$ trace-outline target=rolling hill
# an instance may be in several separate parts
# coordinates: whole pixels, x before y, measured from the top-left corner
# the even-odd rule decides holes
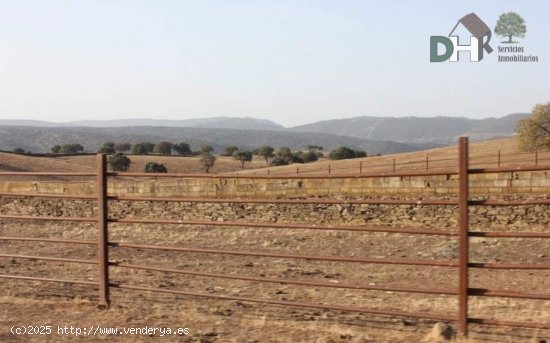
[[[290,128],[294,132],[307,132],[328,133],[352,137],[376,140],[386,140],[399,142],[418,143],[454,144],[458,136],[465,135],[469,136],[471,140],[479,140],[511,136],[514,134],[517,121],[529,115],[525,113],[517,113],[498,118],[474,119],[459,117],[435,117],[431,118],[425,117],[358,117],[323,121]]]
[[[60,144],[75,143],[81,143],[87,151],[96,151],[103,143],[108,141],[136,143],[142,141],[149,141],[154,143],[165,140],[175,142],[183,141],[191,144],[193,149],[197,149],[203,144],[211,144],[216,152],[221,152],[224,147],[233,145],[247,149],[253,149],[263,145],[270,145],[274,147],[287,146],[293,149],[302,149],[311,144],[324,146],[327,150],[342,146],[348,146],[353,148],[366,150],[370,155],[379,153],[384,154],[411,151],[433,147],[433,144],[410,144],[385,141],[378,141],[320,133],[306,133],[279,131],[241,130],[201,128],[159,127],[111,127],[107,128],[77,127],[38,127],[16,126],[0,126],[0,150],[11,150],[19,148],[34,152],[48,152],[52,146]]]

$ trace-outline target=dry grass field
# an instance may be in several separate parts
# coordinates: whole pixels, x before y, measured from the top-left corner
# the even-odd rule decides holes
[[[332,343],[437,342],[441,340],[430,333],[436,321],[324,310],[308,309],[128,290],[112,289],[111,306],[106,309],[98,307],[98,291],[95,286],[6,279],[0,278],[0,342],[62,342],[78,339],[72,335],[16,336],[9,331],[13,325],[43,325],[83,327],[185,327],[190,329],[190,335],[167,338],[168,341],[210,343],[239,342],[315,342]],[[108,237],[112,241],[174,246],[250,251],[266,251],[316,255],[374,258],[396,258],[457,260],[456,237],[308,230],[171,225],[144,225],[110,224]],[[456,289],[458,272],[455,268],[406,266],[315,261],[295,259],[183,253],[114,247],[110,249],[112,261],[194,271],[331,283],[420,288],[424,287]],[[308,302],[414,312],[457,315],[457,297],[445,295],[430,295],[304,286],[222,279],[129,269],[114,266],[110,268],[112,282],[117,283],[222,295]],[[550,241],[543,239],[471,238],[471,261],[509,263],[550,263]],[[517,321],[550,322],[550,301],[506,298],[471,297],[471,317]],[[99,273],[96,266],[18,258],[0,257],[0,274],[24,275],[96,282]],[[471,286],[502,289],[519,289],[532,293],[547,294],[550,287],[550,270],[482,270],[471,269]],[[0,219],[0,236],[21,236],[97,240],[97,225],[82,223],[23,222]],[[3,153],[0,157],[1,170],[42,171],[94,171],[94,156],[58,158],[36,158]],[[495,327],[471,324],[468,339],[456,335],[445,341],[458,343],[507,342],[541,343],[550,341],[550,330]],[[35,255],[97,260],[97,248],[93,246],[0,240],[0,251],[4,254]],[[166,204],[157,203],[119,209],[124,216],[159,218],[179,218],[182,214]],[[136,158],[131,171],[138,171],[150,160],[166,164],[170,172],[193,172],[198,164],[195,158],[160,157],[154,160],[149,156]],[[491,154],[499,149],[512,152],[516,150],[513,139],[472,144],[473,154]],[[0,206],[32,214],[41,203],[48,210],[56,207],[46,205],[50,200],[38,200],[33,203],[13,203],[13,198],[0,198]],[[146,342],[154,338],[146,335],[107,335],[77,338],[92,341]],[[525,221],[509,226],[478,227],[473,229],[547,231],[546,225]],[[371,159],[380,162],[395,158],[412,161],[425,157],[426,151]],[[232,172],[239,169],[238,162],[221,157],[216,172]],[[456,147],[429,150],[429,155],[439,158],[454,157]],[[424,227],[424,223],[413,218],[405,219],[398,223],[403,226]],[[316,209],[312,208],[301,220],[306,223],[315,222]],[[96,212],[91,203],[83,212],[72,215],[87,216]],[[257,160],[247,167],[263,167],[264,161]],[[237,220],[250,221],[254,219],[245,216]],[[355,161],[334,162],[344,165]]]

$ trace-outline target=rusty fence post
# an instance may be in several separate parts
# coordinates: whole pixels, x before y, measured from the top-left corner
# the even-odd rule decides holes
[[[459,141],[459,214],[459,267],[458,308],[459,306],[458,321],[459,331],[462,335],[466,336],[468,332],[468,289],[469,285],[468,280],[469,244],[469,193],[468,138],[466,137],[460,137]]]
[[[331,165],[329,162],[328,167],[328,174],[331,174]]]
[[[393,162],[393,172],[396,172],[396,161],[394,157]]]
[[[98,247],[99,269],[99,287],[100,305],[104,306],[108,306],[110,301],[109,296],[109,280],[108,257],[108,225],[107,220],[108,216],[107,197],[107,171],[106,154],[97,154],[97,190],[98,212]]]
[[[359,166],[359,173],[362,173],[362,162],[364,161],[360,161]]]
[[[498,163],[497,161],[498,165],[498,168],[500,168],[501,164],[501,151],[499,148],[498,153]]]
[[[430,170],[429,169],[429,156],[430,155],[426,154],[426,162],[425,160],[426,171]]]
[[[538,166],[538,150],[536,150],[535,153],[535,166]]]

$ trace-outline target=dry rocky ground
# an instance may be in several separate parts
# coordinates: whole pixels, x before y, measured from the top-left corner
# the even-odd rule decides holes
[[[73,341],[75,336],[13,336],[8,329],[13,325],[56,325],[122,327],[186,327],[191,330],[188,336],[171,337],[168,341],[195,342],[432,342],[442,338],[432,334],[435,321],[370,315],[338,311],[293,308],[234,301],[225,301],[179,295],[112,289],[112,306],[107,309],[97,308],[98,292],[94,286],[0,279],[0,341]],[[111,224],[110,241],[248,251],[273,251],[309,255],[452,260],[457,258],[456,237],[334,231],[171,225]],[[453,268],[348,263],[276,258],[199,254],[114,247],[110,249],[110,260],[128,263],[196,271],[326,282],[333,284],[361,284],[420,288],[424,287],[454,289],[457,284],[457,270]],[[357,224],[377,224],[381,221],[392,226],[426,227],[443,230],[456,227],[456,209],[435,207],[420,209],[409,206],[335,206],[303,205],[202,205],[138,202],[130,204],[121,202],[110,207],[112,217],[179,218],[186,217],[213,220]],[[457,313],[456,296],[447,296],[300,286],[221,279],[110,267],[111,281],[117,283],[200,292],[210,294],[298,301],[452,315]],[[550,263],[550,241],[542,239],[471,238],[471,260],[477,262]],[[533,206],[523,210],[518,207],[505,210],[494,208],[475,210],[472,214],[473,230],[548,231],[550,210]],[[505,298],[471,297],[471,317],[550,323],[550,301],[524,300]],[[549,294],[550,270],[518,270],[512,271],[471,269],[471,286],[501,289],[520,289],[527,292]],[[0,257],[0,274],[28,275],[93,281],[97,279],[97,266]],[[96,239],[98,230],[93,223],[19,222],[4,220],[0,222],[0,236],[19,236]],[[2,198],[0,213],[64,216],[93,216],[96,212],[93,204],[85,201],[35,200]],[[3,254],[38,255],[96,260],[97,252],[94,246],[28,242],[0,241],[0,248]],[[507,328],[473,325],[468,340],[453,335],[449,340],[459,342],[544,342],[550,339],[550,330]],[[83,338],[96,340],[149,341],[149,336],[99,336]]]

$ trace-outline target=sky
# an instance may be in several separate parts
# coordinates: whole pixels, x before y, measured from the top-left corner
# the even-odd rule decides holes
[[[550,47],[548,36],[550,29],[550,0],[425,1],[417,0],[211,0],[184,1],[66,0],[0,1],[0,119],[29,119],[55,121],[138,118],[185,119],[218,116],[246,116],[269,119],[286,126],[357,116],[463,116],[472,118],[499,117],[516,112],[529,112],[535,104],[550,102]],[[470,62],[467,54],[458,62],[429,63],[429,36],[446,36],[462,16],[474,12],[493,30],[500,14],[511,11],[518,12],[525,20],[528,32],[518,45],[525,47],[525,55],[538,55],[538,63],[498,63],[496,51],[478,63]],[[490,43],[495,51],[503,39],[494,35]]]

